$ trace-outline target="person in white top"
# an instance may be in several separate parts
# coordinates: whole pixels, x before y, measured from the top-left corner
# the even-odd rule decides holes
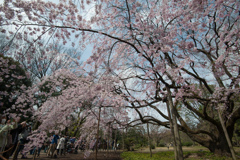
[[[63,153],[65,141],[65,137],[63,136],[62,136],[59,141],[59,142],[57,146],[57,150],[61,151],[60,152],[60,155],[64,154]]]

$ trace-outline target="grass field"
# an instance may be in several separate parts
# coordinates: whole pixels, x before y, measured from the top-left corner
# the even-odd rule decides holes
[[[157,148],[152,150],[153,152],[153,154],[151,158],[150,156],[149,149],[147,148],[142,148],[138,150],[129,152],[123,152],[121,155],[124,160],[174,160],[174,152],[172,147],[169,148],[169,151],[167,147],[157,147]],[[192,147],[183,147],[184,157],[184,159],[191,160],[232,160],[232,158],[231,157],[219,156],[215,155],[208,151],[208,149],[204,147],[199,146],[196,146]],[[236,154],[240,160],[240,148],[238,147],[239,148],[235,148]]]

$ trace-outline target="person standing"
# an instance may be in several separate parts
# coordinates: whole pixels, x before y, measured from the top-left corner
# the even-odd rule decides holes
[[[50,152],[51,154],[51,158],[52,158],[55,152],[57,144],[59,137],[57,133],[53,135],[53,139],[52,140],[48,151],[47,156],[50,156]]]
[[[63,154],[66,155],[67,148],[67,144],[69,139],[68,136],[65,136],[64,149]]]
[[[74,146],[74,144],[76,140],[75,136],[74,138],[73,136],[70,140],[72,146]]]
[[[65,142],[65,138],[66,137],[62,136],[59,141],[58,146],[57,144],[57,149],[60,153],[61,156],[63,153]]]
[[[4,119],[2,122],[2,128],[0,130],[0,142],[1,152],[8,150],[9,150],[8,152],[4,152],[3,154],[3,158],[4,157],[8,159],[10,157],[11,153],[11,152],[13,149],[14,148],[12,140],[12,135],[10,134],[11,130],[15,129],[16,127],[17,129],[17,123],[19,120],[17,119],[16,121],[11,124],[11,120],[8,120],[5,126],[4,123]]]
[[[6,135],[7,136],[6,132],[2,132],[4,133],[0,134],[0,152],[2,152],[3,151],[5,147],[7,137],[6,139]],[[0,118],[1,125],[0,123],[0,130],[2,130],[2,129],[6,124],[5,125],[6,121],[6,117],[2,116]]]
[[[19,135],[18,140],[19,138],[19,146],[16,154],[18,154],[15,156],[19,156],[18,155],[24,148],[24,144],[27,143],[27,137],[29,134],[28,125],[25,123],[22,131]],[[26,159],[27,158],[25,154],[21,153],[22,155],[22,159]]]
[[[17,159],[18,150],[20,146],[19,137],[20,134],[24,131],[26,126],[27,126],[26,121],[25,121],[21,123],[14,129],[10,131],[12,132],[10,132],[12,136],[12,142],[14,145],[13,149],[10,153],[10,156],[12,156],[13,154],[13,160]],[[17,150],[16,151],[16,152],[13,151]],[[15,153],[14,156],[13,153],[14,153]]]
[[[49,150],[50,141],[47,139],[45,139],[44,144],[44,153],[47,153],[48,148]]]

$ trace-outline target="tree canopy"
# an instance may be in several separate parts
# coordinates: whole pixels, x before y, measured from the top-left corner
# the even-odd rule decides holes
[[[25,71],[20,64],[12,59],[13,58],[6,57],[0,54],[0,71],[1,75],[0,82],[0,103],[1,101],[0,110],[0,114],[3,114],[4,111],[10,112],[12,114],[23,113],[22,111],[18,109],[15,105],[15,103],[20,95],[26,90],[26,88],[30,87],[32,83],[28,76],[27,76]],[[27,104],[25,104],[24,110],[29,108],[30,106]],[[23,114],[27,116],[27,113]],[[28,115],[30,114],[29,112]]]
[[[137,113],[133,123],[151,123],[164,126],[168,128],[173,124],[176,133],[178,129],[184,132],[193,140],[208,148],[214,153],[230,152],[219,117],[215,112],[220,111],[230,138],[233,136],[234,124],[240,117],[240,106],[235,102],[240,92],[239,84],[240,80],[239,31],[239,1],[235,0],[224,1],[220,0],[186,0],[182,1],[150,0],[143,1],[133,0],[113,1],[115,0],[85,1],[59,0],[59,3],[41,1],[5,0],[0,9],[0,16],[1,32],[6,33],[8,39],[17,39],[36,43],[44,36],[57,40],[67,45],[86,47],[87,43],[93,45],[92,55],[82,67],[59,70],[50,77],[56,85],[65,85],[54,80],[54,76],[66,76],[71,78],[72,87],[66,90],[58,97],[52,97],[42,105],[42,111],[36,112],[42,119],[44,126],[51,126],[57,120],[63,124],[67,121],[58,117],[67,116],[75,109],[82,107],[83,100],[90,99],[95,107],[114,108],[114,121],[119,122],[126,114],[125,108],[131,109]],[[182,107],[212,126],[215,132],[201,128],[197,129],[189,127],[184,118],[180,113]],[[86,77],[82,79],[78,78],[79,72]],[[92,107],[89,111],[95,115],[99,115],[93,112]],[[154,117],[151,112],[159,115]],[[6,28],[11,25],[13,29]],[[17,46],[20,50],[23,46]],[[55,107],[50,109],[47,107]]]

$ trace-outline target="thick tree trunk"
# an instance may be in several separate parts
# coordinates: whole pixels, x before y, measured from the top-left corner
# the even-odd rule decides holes
[[[169,120],[170,128],[173,138],[173,144],[175,159],[177,160],[178,155],[176,145],[177,147],[176,142],[176,138],[175,140],[173,125],[171,113],[169,105],[169,102],[165,102],[167,103],[167,108]]]
[[[233,148],[232,143],[230,139],[225,125],[220,111],[221,110],[221,106],[218,111],[220,121],[224,132],[225,137],[227,141],[229,148],[230,149],[233,160],[236,160],[236,157],[235,152]]]
[[[233,160],[236,160],[236,157],[235,152],[232,145],[231,138],[230,140],[229,135],[226,128],[223,118],[222,119],[221,107],[219,107],[218,112],[219,117],[223,130],[224,134],[228,144],[229,148],[230,149]]]
[[[231,141],[233,136],[234,126],[234,121],[231,121],[231,123],[224,123],[223,118],[221,113],[217,113],[220,114],[218,117],[220,121],[219,123],[219,121],[215,123],[211,123],[210,127],[212,132],[209,132],[213,134],[211,135],[203,136],[201,135],[189,133],[192,131],[186,129],[185,132],[183,127],[182,129],[183,131],[188,134],[191,139],[196,142],[197,142],[203,146],[204,146],[210,150],[211,152],[215,154],[233,156],[233,159],[235,159],[235,156],[233,148],[232,147],[232,152],[231,150],[232,144],[231,146],[232,141]],[[228,141],[227,139],[228,136]],[[230,143],[230,147],[229,145]]]
[[[209,150],[215,154],[224,155],[230,155],[231,152],[230,151],[227,141],[223,132],[222,131],[219,135],[219,137],[218,141],[213,141],[209,143],[210,144],[206,146]]]
[[[219,131],[216,136],[216,139],[211,139],[210,137],[208,138],[203,138],[201,139],[195,135],[189,134],[186,132],[193,141],[197,142],[203,146],[209,149],[211,153],[222,155],[226,155],[230,156],[231,154],[228,144],[223,131]],[[231,136],[229,136],[231,138],[232,136],[232,134],[230,133],[229,135],[231,135]]]
[[[168,103],[170,107],[170,110],[172,118],[173,127],[175,140],[176,140],[177,156],[177,160],[183,160],[183,154],[181,142],[180,137],[177,121],[175,108],[174,108],[173,104],[172,99],[170,88],[166,87],[167,88],[168,96]]]
[[[224,117],[222,113],[219,117],[217,110],[212,109],[213,108],[212,106],[208,106],[203,113],[197,112],[203,120],[205,126],[203,126],[202,130],[201,128],[197,129],[194,130],[187,126],[187,124],[182,120],[181,122],[181,118],[178,114],[177,116],[181,123],[179,126],[180,130],[184,132],[194,141],[209,149],[212,153],[216,154],[225,155],[231,156],[231,151],[229,147],[229,143],[231,145],[232,141],[231,141],[233,136],[234,126],[238,116],[240,115],[240,110],[237,110],[230,118],[228,117]],[[222,115],[222,121],[225,120],[223,124],[219,121],[221,117]],[[227,111],[223,114],[226,116]],[[226,135],[228,135],[228,142],[226,136]],[[225,128],[226,126],[225,133],[223,128]],[[187,102],[185,105],[188,106]],[[207,110],[207,109],[211,109],[211,110]],[[232,106],[228,107],[229,108]]]

